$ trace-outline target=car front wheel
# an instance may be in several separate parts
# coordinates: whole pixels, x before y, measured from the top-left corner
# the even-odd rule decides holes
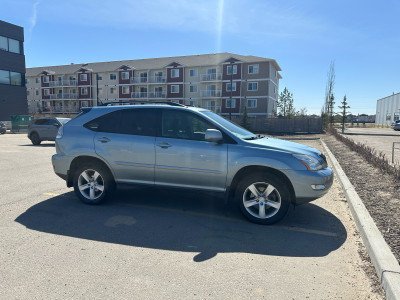
[[[74,184],[74,190],[79,199],[83,202],[87,204],[99,204],[105,201],[111,193],[113,189],[113,181],[112,176],[108,170],[100,165],[87,165],[77,169],[75,173],[73,182]]]
[[[289,190],[283,181],[276,177],[260,173],[251,175],[244,178],[240,182],[237,188],[235,198],[242,212],[246,218],[252,222],[265,225],[275,223],[281,220],[287,213],[291,199]]]

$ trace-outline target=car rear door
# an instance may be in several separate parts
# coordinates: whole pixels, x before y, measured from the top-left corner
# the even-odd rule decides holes
[[[215,129],[215,126],[199,116],[191,112],[173,109],[163,109],[161,115],[162,117],[161,128],[155,143],[156,147],[155,182],[157,185],[161,185],[194,188],[219,191],[224,191],[225,187],[227,171],[227,144],[223,143],[206,142],[204,138],[206,129]]]
[[[97,131],[94,137],[95,150],[97,154],[107,161],[113,170],[116,182],[125,183],[133,183],[154,184],[154,175],[155,153],[154,145],[155,141],[157,118],[155,109],[139,108],[135,109],[125,109],[110,113],[86,124],[87,128]]]

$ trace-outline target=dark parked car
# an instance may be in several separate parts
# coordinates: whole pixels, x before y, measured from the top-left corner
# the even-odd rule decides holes
[[[28,127],[28,137],[34,145],[38,145],[44,140],[51,141],[55,141],[56,136],[59,128],[68,122],[71,119],[69,118],[43,117],[45,118],[40,118],[33,121]]]
[[[6,125],[2,122],[0,122],[0,134],[5,134],[6,132]]]

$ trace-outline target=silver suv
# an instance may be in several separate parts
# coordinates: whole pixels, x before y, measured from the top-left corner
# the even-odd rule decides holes
[[[117,186],[121,184],[146,185],[164,187],[189,188],[223,193],[226,199],[236,202],[245,216],[252,222],[263,224],[275,223],[286,215],[290,204],[299,204],[311,201],[324,195],[332,185],[333,175],[327,163],[324,155],[316,149],[300,144],[267,137],[257,136],[208,110],[171,103],[159,105],[152,104],[142,105],[110,106],[85,108],[82,113],[60,128],[56,140],[56,154],[51,158],[55,173],[66,181],[68,188],[73,186],[77,196],[84,202],[90,204],[98,204],[110,197]]]
[[[71,119],[69,118],[44,117],[40,118],[34,120],[28,127],[28,137],[34,145],[39,145],[43,140],[53,141],[55,140],[57,133],[60,127],[67,123]]]

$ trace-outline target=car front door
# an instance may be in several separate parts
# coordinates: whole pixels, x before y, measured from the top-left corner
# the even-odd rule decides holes
[[[224,191],[226,182],[227,168],[227,144],[221,143],[209,142],[205,141],[205,131],[208,129],[215,129],[215,126],[199,116],[191,112],[173,109],[163,109],[162,112],[161,128],[155,143],[156,147],[155,184],[160,185],[195,188],[218,191]]]
[[[94,137],[95,150],[97,154],[107,161],[113,170],[116,182],[128,183],[154,184],[154,175],[155,153],[154,145],[156,132],[157,118],[155,109],[144,109],[125,109],[110,113],[92,121],[85,125],[89,129],[97,131]]]

